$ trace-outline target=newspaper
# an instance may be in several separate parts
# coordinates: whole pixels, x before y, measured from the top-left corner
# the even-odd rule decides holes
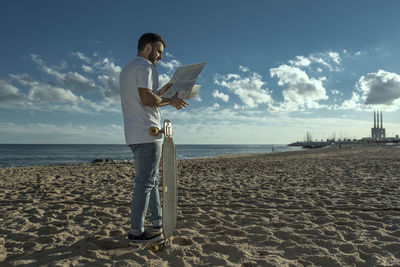
[[[199,85],[195,85],[196,80],[200,74],[205,65],[204,61],[203,63],[193,64],[189,65],[181,66],[177,69],[170,81],[172,84],[170,88],[166,92],[163,97],[169,98],[174,96],[178,91],[178,96],[183,99],[190,99],[194,98],[197,94],[201,86]]]

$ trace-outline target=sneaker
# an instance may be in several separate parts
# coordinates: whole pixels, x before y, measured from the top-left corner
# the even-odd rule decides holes
[[[159,234],[153,235],[155,234],[151,234],[145,231],[141,235],[137,236],[134,235],[130,233],[128,233],[128,240],[135,243],[149,243],[158,241],[162,239],[162,237],[161,233]]]
[[[162,227],[160,226],[153,226],[152,234],[155,235],[162,234]]]

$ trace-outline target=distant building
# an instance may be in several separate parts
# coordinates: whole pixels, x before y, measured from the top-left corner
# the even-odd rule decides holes
[[[386,137],[386,132],[384,127],[383,129],[383,124],[382,111],[374,111],[374,126],[375,127],[371,128],[371,139],[376,140],[384,140]]]

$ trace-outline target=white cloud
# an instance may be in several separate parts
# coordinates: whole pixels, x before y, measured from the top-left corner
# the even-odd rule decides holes
[[[19,85],[28,91],[26,95],[20,94],[18,98],[19,102],[13,108],[28,108],[38,110],[75,112],[86,113],[102,111],[109,112],[120,112],[119,87],[119,74],[121,70],[120,66],[115,65],[113,61],[107,58],[98,58],[95,62],[91,60],[86,60],[94,63],[89,66],[83,64],[82,69],[89,74],[84,75],[75,71],[66,70],[62,69],[69,66],[63,63],[64,68],[58,67],[49,67],[38,55],[32,54],[31,59],[38,65],[40,70],[50,76],[46,80],[39,79],[28,74],[10,74],[11,80]],[[9,82],[7,98],[11,98],[10,93],[14,92],[14,98],[19,94],[16,94],[18,87]],[[95,93],[103,98],[97,98],[94,102],[76,93],[77,92],[84,94],[89,94],[90,99]],[[0,101],[4,107],[5,103],[5,96]],[[5,95],[6,89],[4,85],[2,90]],[[81,54],[75,54],[78,56],[84,56]]]
[[[358,111],[362,110],[361,98],[360,95],[353,91],[352,96],[350,99],[344,101],[340,107],[337,108],[339,109],[358,110]]]
[[[61,71],[67,69],[69,67],[68,63],[64,60],[62,60],[59,65],[54,65],[50,68],[56,69],[54,70]]]
[[[321,57],[313,56],[311,56],[310,59],[312,62],[323,66],[324,67],[328,68],[329,70],[333,70],[333,68],[327,61],[327,60]]]
[[[245,73],[246,77],[238,74],[234,74],[218,75],[214,78],[214,84],[227,88],[236,95],[240,98],[240,99],[247,107],[254,108],[261,104],[267,104],[272,103],[272,99],[268,90],[262,87],[266,84],[262,81],[262,77],[256,73]]]
[[[103,87],[101,88],[104,98],[111,102],[115,102],[115,103],[119,102],[119,77],[118,75],[114,75],[110,74],[112,75],[100,75],[99,74],[98,79],[103,85]]]
[[[202,102],[202,98],[199,92],[193,100],[198,102]]]
[[[391,105],[398,104],[398,100],[400,99],[400,75],[395,73],[388,72],[383,70],[379,70],[375,73],[370,73],[360,78],[356,86],[358,90],[362,93],[362,98],[365,102],[366,105]]]
[[[341,59],[339,53],[335,52],[329,52],[328,54],[333,61],[337,64],[340,64],[341,63]]]
[[[55,78],[57,83],[59,83],[58,86],[65,88],[69,90],[74,90],[87,91],[98,90],[93,80],[86,77],[76,72],[72,72],[62,73],[55,69],[47,66],[43,60],[39,58],[40,57],[32,53],[31,57],[33,61],[39,65],[40,69],[52,77]]]
[[[313,53],[306,57],[304,56],[296,56],[296,60],[289,60],[288,62],[290,66],[301,68],[315,68],[315,71],[322,72],[321,67],[329,70],[330,71],[341,71],[341,58],[339,53],[330,51],[331,52]]]
[[[336,89],[333,89],[332,91],[331,89],[331,93],[334,95],[342,95],[344,94],[340,91]]]
[[[165,56],[170,58],[174,58],[174,57],[171,53],[167,52],[166,51]]]
[[[44,84],[38,84],[38,86],[33,86],[29,94],[29,99],[34,102],[75,102],[84,101],[83,97],[80,97],[74,94],[69,90],[65,90],[65,89]]]
[[[169,73],[170,72],[172,71],[181,65],[182,64],[178,61],[174,59],[173,59],[169,61],[162,61],[164,60],[159,61],[160,66],[161,66],[167,69]]]
[[[98,75],[98,79],[103,86],[100,89],[105,99],[113,103],[120,103],[119,92],[119,75],[121,71],[121,67],[116,65],[108,58],[104,58],[104,59],[99,61],[94,64],[96,71],[101,75]]]
[[[14,81],[29,88],[28,95],[22,95],[18,100],[18,106],[14,106],[13,108],[26,108],[38,110],[55,111],[89,113],[88,109],[100,110],[90,101],[81,96],[76,95],[70,90],[59,87],[52,83],[48,83],[37,81],[31,76],[27,74],[12,74],[11,77]]]
[[[385,111],[394,111],[400,109],[400,75],[382,70],[378,70],[376,73],[369,73],[360,77],[355,86],[356,90],[352,92],[352,97],[344,101],[342,105],[337,109],[348,109],[361,111],[377,109]]]
[[[223,93],[218,91],[219,90],[214,90],[213,94],[211,95],[215,98],[218,98],[225,102],[228,102],[229,100],[229,95]]]
[[[26,97],[19,89],[14,86],[4,78],[0,77],[0,102],[7,102],[21,100],[25,98]]]
[[[325,76],[318,79],[310,78],[306,72],[296,67],[286,65],[282,65],[277,68],[270,69],[271,77],[279,77],[278,86],[286,86],[282,92],[284,100],[279,106],[272,109],[277,110],[295,111],[301,108],[318,108],[323,107],[317,102],[320,100],[324,100],[328,99],[325,88],[323,86],[321,82],[325,80]]]
[[[31,75],[27,74],[10,74],[11,79],[25,86],[29,86],[34,84],[37,83],[33,77]]]
[[[96,86],[93,80],[89,79],[82,75],[76,72],[67,72],[63,81],[63,87],[65,87],[69,89],[83,91],[88,91],[97,90]]]
[[[239,70],[243,72],[248,72],[251,70],[247,67],[241,66],[239,66]]]
[[[86,65],[82,65],[82,68],[84,72],[89,73],[93,73],[94,71],[92,67]]]
[[[74,56],[87,63],[90,63],[91,61],[89,57],[88,57],[84,54],[80,52],[71,52],[70,54]]]
[[[31,57],[33,61],[39,65],[40,69],[49,75],[61,81],[64,80],[65,76],[65,74],[63,74],[58,71],[47,66],[46,65],[43,60],[39,58],[39,56],[35,54],[31,54]]]
[[[296,60],[289,60],[289,63],[292,65],[300,67],[308,67],[311,63],[311,61],[307,58],[303,56],[296,56]]]

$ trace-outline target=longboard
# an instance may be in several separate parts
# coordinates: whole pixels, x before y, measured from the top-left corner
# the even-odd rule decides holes
[[[162,249],[172,243],[174,229],[175,231],[177,216],[177,195],[178,191],[177,186],[177,172],[176,149],[172,137],[173,133],[172,129],[172,125],[170,121],[166,119],[161,130],[156,127],[151,127],[149,130],[150,135],[154,136],[163,133],[164,135],[164,140],[162,148],[162,214],[162,232],[164,238],[156,243],[151,244],[149,248],[154,252]]]

